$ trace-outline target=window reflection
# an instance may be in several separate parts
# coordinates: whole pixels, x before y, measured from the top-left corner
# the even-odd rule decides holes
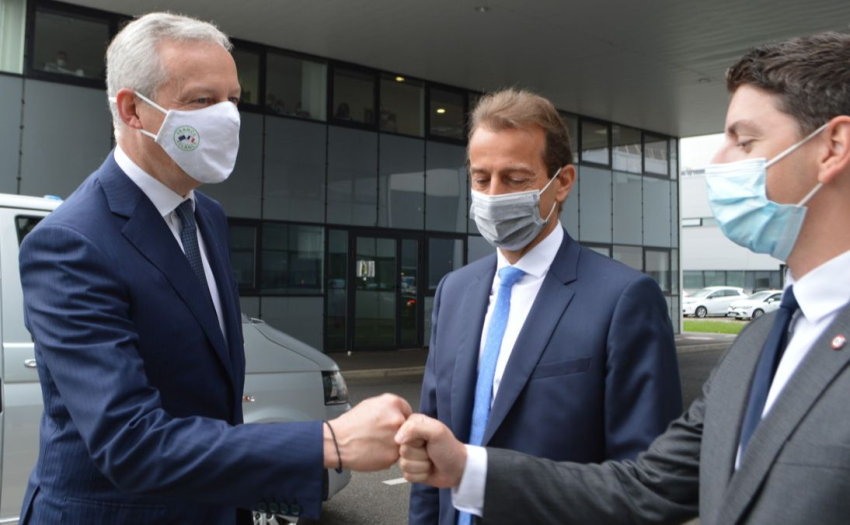
[[[642,173],[642,159],[641,132],[637,129],[624,126],[612,125],[613,161],[613,169],[623,171],[634,173]]]
[[[375,124],[375,80],[372,74],[336,67],[334,71],[333,83],[333,105],[334,111],[333,116],[334,120],[356,122],[366,124]]]
[[[581,158],[582,162],[590,162],[605,165],[609,165],[609,129],[607,124],[584,120],[582,122],[582,151]]]
[[[465,98],[464,94],[440,89],[431,89],[429,110],[430,126],[429,133],[433,135],[460,140],[464,140],[464,124]]]
[[[255,272],[256,258],[256,239],[257,227],[253,225],[249,225],[229,224],[229,232],[231,251],[231,261],[234,273],[240,290],[252,290],[256,288]]]
[[[647,134],[645,137],[645,172],[665,176],[669,176],[669,168],[668,163],[669,155],[668,142],[666,138],[654,136]]]
[[[380,131],[418,136],[424,136],[424,85],[420,82],[412,81],[401,76],[384,76],[381,80],[381,107],[379,125]]]
[[[259,89],[260,57],[259,53],[233,48],[232,55],[237,67],[239,81],[241,88],[241,95],[240,102],[255,105],[260,103],[259,96]]]
[[[269,53],[267,57],[266,86],[266,107],[275,113],[290,116],[313,119],[322,121],[326,120],[326,64],[273,53]]]
[[[262,241],[262,263],[261,292],[265,294],[322,294],[322,284],[324,244],[324,228],[319,226],[276,224],[263,224]]]
[[[39,10],[36,12],[35,29],[34,55],[32,64],[34,69],[50,73],[93,79],[105,79],[105,67],[104,54],[109,38],[109,24],[104,21],[97,21],[71,15]]]

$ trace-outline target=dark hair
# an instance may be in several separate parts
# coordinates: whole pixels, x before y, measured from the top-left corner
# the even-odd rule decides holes
[[[759,46],[749,51],[727,71],[726,80],[728,92],[733,93],[742,85],[749,85],[760,88],[777,95],[780,101],[779,109],[797,120],[801,135],[808,134],[838,115],[850,115],[850,35],[836,32],[828,32],[807,37],[795,38],[776,43]]]
[[[525,90],[506,89],[491,93],[481,98],[472,113],[469,139],[480,126],[497,132],[506,129],[522,128],[533,125],[539,126],[543,130],[545,138],[545,147],[543,153],[543,160],[548,169],[547,177],[552,178],[558,169],[573,162],[569,132],[558,112],[550,101],[540,96]]]

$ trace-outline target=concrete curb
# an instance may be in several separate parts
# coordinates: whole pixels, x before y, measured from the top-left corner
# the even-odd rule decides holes
[[[418,366],[414,367],[388,368],[377,369],[341,371],[345,380],[360,379],[386,378],[391,377],[407,376],[424,375],[425,366]]]
[[[702,352],[722,350],[728,349],[732,345],[732,341],[727,343],[713,343],[694,345],[686,345],[680,348],[677,348],[677,354],[682,354]]]

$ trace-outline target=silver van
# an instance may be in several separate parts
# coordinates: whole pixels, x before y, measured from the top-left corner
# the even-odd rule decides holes
[[[0,471],[0,525],[17,523],[28,479],[37,458],[42,399],[31,336],[24,326],[23,302],[18,263],[18,252],[21,240],[45,216],[61,204],[59,200],[0,194],[0,343]],[[350,409],[346,384],[336,363],[320,351],[277,330],[259,320],[242,317],[246,359],[246,376],[243,402],[245,422],[279,422],[333,419]],[[350,472],[325,471],[328,500],[350,482]],[[255,523],[265,523],[274,517],[255,515]],[[277,523],[285,523],[289,519],[277,518]]]

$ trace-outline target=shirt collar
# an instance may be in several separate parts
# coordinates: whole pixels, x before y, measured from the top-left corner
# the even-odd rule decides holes
[[[194,211],[194,190],[190,191],[186,197],[181,196],[147,173],[141,168],[122,150],[120,146],[116,145],[114,156],[116,162],[125,174],[133,181],[155,206],[161,216],[165,217],[172,213],[184,200],[191,199]]]
[[[540,278],[546,275],[559,250],[563,240],[563,228],[558,224],[551,233],[521,258],[514,266],[523,271],[528,275],[536,278]],[[497,250],[497,274],[501,268],[511,265],[500,251],[501,250]]]
[[[809,321],[816,322],[831,314],[850,302],[850,250],[821,265],[808,273],[799,280],[795,280],[792,275],[790,269],[786,273],[786,289],[794,285],[794,294],[802,312]]]

